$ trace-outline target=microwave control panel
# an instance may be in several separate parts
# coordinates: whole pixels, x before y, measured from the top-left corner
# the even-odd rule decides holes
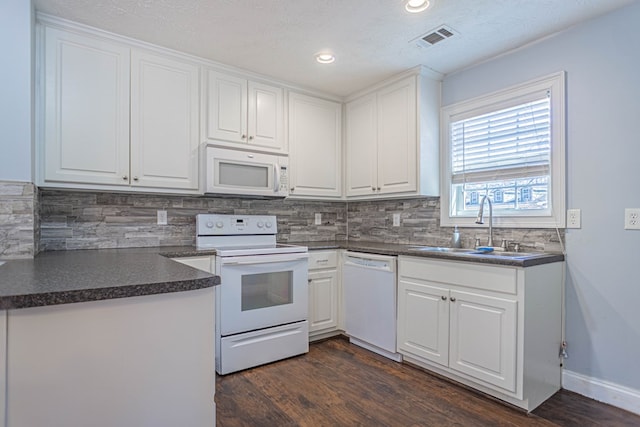
[[[281,193],[287,193],[288,191],[289,186],[288,179],[288,167],[286,166],[281,166],[280,169],[280,179],[279,181],[280,183],[278,191]]]

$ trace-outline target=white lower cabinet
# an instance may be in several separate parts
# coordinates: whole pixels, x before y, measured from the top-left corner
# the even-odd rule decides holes
[[[410,257],[399,257],[398,306],[398,351],[404,355],[405,360],[434,371],[525,409],[531,411],[560,388],[561,371],[559,353],[561,338],[562,262],[524,268],[434,260]]]
[[[208,272],[214,274],[215,270],[215,262],[213,256],[197,256],[195,257],[187,257],[171,258],[175,261],[189,266],[194,268]]]
[[[340,329],[339,321],[340,287],[340,283],[338,269],[338,257],[336,249],[327,251],[312,251],[309,255],[309,271],[308,275],[309,285],[309,334],[312,339],[315,337],[320,338],[338,333]]]

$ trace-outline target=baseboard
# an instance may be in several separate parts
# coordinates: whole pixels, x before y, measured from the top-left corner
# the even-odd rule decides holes
[[[567,390],[572,391],[593,399],[628,411],[640,415],[640,390],[633,389],[613,383],[586,376],[575,372],[569,371],[565,369],[562,376],[562,387]]]

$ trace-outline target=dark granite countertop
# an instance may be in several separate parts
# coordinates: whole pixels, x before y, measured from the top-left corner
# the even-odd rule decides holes
[[[194,290],[214,286],[220,283],[219,277],[174,261],[169,258],[184,256],[203,256],[212,254],[216,251],[197,251],[192,247],[158,247],[152,248],[83,250],[43,252],[33,259],[9,260],[0,266],[0,309],[11,309],[129,297]]]
[[[412,250],[411,248],[422,245],[410,244],[396,244],[375,242],[359,241],[321,241],[317,242],[288,242],[286,243],[305,245],[310,250],[345,249],[353,251],[385,255],[403,255],[477,263],[521,267],[529,267],[544,264],[564,261],[564,255],[561,253],[537,253],[531,256],[513,257],[500,256],[499,252],[489,255],[484,255],[449,252],[428,252]]]

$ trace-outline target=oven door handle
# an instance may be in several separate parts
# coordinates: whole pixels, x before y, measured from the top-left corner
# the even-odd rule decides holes
[[[224,258],[221,262],[222,265],[251,265],[271,263],[279,263],[296,261],[301,260],[308,259],[308,254],[304,254],[299,256],[291,257],[292,256],[274,258],[270,257],[263,256],[259,256],[259,258],[254,258],[251,260],[238,260],[230,259],[226,260]]]

